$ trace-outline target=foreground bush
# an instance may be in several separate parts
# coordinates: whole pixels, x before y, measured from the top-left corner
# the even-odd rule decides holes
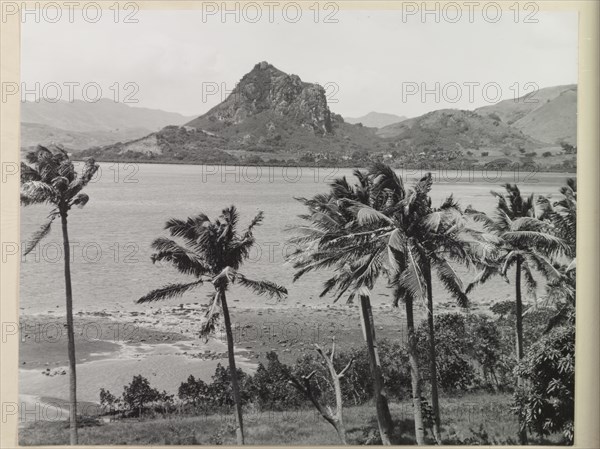
[[[516,410],[522,410],[522,422],[542,436],[562,431],[564,439],[567,444],[573,444],[574,400],[575,360],[575,325],[570,325],[553,329],[532,346],[518,369],[521,376],[527,381],[525,387],[516,394]]]

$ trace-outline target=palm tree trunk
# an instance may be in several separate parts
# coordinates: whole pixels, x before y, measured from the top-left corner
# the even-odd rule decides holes
[[[429,261],[426,260],[424,274],[425,274],[427,290],[427,309],[429,340],[430,379],[431,385],[432,407],[434,416],[433,433],[437,444],[442,444],[440,430],[440,416],[438,390],[437,370],[436,361],[436,354],[435,331],[434,325],[433,302],[432,288],[431,267]]]
[[[68,234],[67,217],[67,212],[61,212],[61,219],[63,239],[64,261],[65,290],[66,292],[66,310],[68,342],[69,374],[69,391],[70,395],[69,399],[70,403],[69,415],[70,421],[70,445],[78,445],[77,422],[77,412],[76,361],[74,331],[72,301],[72,290],[70,268],[70,247]]]
[[[228,356],[231,380],[237,425],[236,432],[238,445],[245,445],[243,427],[242,404],[237,375],[234,353],[234,344],[231,324],[225,292],[222,288],[219,292],[224,318],[226,331],[228,351]]]
[[[515,282],[516,296],[516,344],[517,362],[520,363],[523,357],[523,330],[522,317],[523,313],[521,289],[521,267],[522,261],[519,255],[517,256],[516,267],[516,278]],[[524,445],[528,444],[527,433],[526,429],[520,421],[520,427],[522,426],[519,433],[520,444]],[[520,390],[522,386],[522,379],[519,374],[517,377],[517,386]],[[519,414],[521,420],[521,414]]]
[[[424,445],[424,427],[422,411],[421,396],[420,376],[417,359],[417,349],[415,333],[412,299],[406,298],[405,300],[406,316],[408,339],[408,352],[411,376],[413,403],[413,409],[415,429],[415,438],[418,445]]]
[[[369,296],[365,295],[360,295],[361,305],[361,312],[363,324],[363,328],[368,351],[370,368],[373,378],[373,385],[376,402],[377,418],[382,444],[387,445],[391,445],[390,439],[393,428],[393,424],[387,401],[387,395],[385,391],[379,358],[377,350],[372,310]]]

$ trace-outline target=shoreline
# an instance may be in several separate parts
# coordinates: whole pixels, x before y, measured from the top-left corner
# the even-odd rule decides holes
[[[146,164],[151,165],[164,165],[217,166],[250,167],[294,168],[319,169],[367,169],[370,165],[358,165],[354,164],[344,165],[330,165],[326,164],[322,165],[316,164],[311,165],[295,164],[281,165],[283,164],[270,164],[267,160],[260,164],[249,164],[238,161],[241,163],[219,163],[171,160],[165,161],[151,161],[147,160],[141,161],[137,159],[94,159],[100,163]],[[434,167],[409,166],[391,167],[395,170],[419,170],[423,172],[433,172],[442,170],[446,171],[451,170],[485,170],[494,169],[493,165],[494,160],[482,165],[474,164],[451,168],[447,167],[446,161],[442,161],[433,163]],[[511,165],[518,165],[518,170],[525,170],[533,168],[532,173],[548,173],[566,175],[577,175],[577,169],[570,171],[543,169],[537,166],[523,165],[517,162]],[[77,153],[71,155],[71,159],[76,162],[82,162],[90,156],[83,158]],[[502,170],[503,167],[496,167]]]
[[[179,384],[191,375],[209,382],[217,365],[227,366],[227,348],[224,330],[219,330],[207,341],[198,337],[199,322],[206,306],[194,303],[177,306],[168,305],[142,312],[92,312],[75,314],[76,345],[79,401],[98,404],[100,388],[104,388],[119,396],[124,386],[130,383],[134,375],[140,374],[147,378],[153,387],[176,395]],[[268,352],[275,351],[282,363],[292,364],[299,358],[315,351],[315,344],[329,349],[333,336],[340,351],[364,345],[358,305],[337,305],[327,304],[322,307],[252,308],[231,308],[236,359],[238,367],[250,373],[254,372],[259,363],[266,363]],[[53,400],[66,400],[68,396],[68,372],[66,331],[57,338],[57,331],[65,318],[42,314],[20,316],[19,375],[20,397],[46,397],[51,390]],[[373,305],[378,341],[385,339],[401,342],[406,338],[403,309],[386,304]],[[438,304],[440,312],[459,311],[458,307],[448,302]],[[418,308],[414,313],[419,317],[426,317]]]

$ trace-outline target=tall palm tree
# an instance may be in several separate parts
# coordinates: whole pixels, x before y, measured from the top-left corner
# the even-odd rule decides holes
[[[352,302],[355,296],[359,296],[361,321],[367,347],[376,403],[377,417],[382,443],[389,446],[393,426],[382,375],[377,346],[376,335],[370,298],[370,291],[378,278],[382,273],[382,255],[387,254],[384,247],[371,245],[368,231],[354,232],[359,224],[351,209],[353,203],[372,204],[374,212],[385,205],[371,190],[372,185],[366,173],[355,169],[354,174],[360,182],[352,187],[345,177],[335,179],[330,185],[330,192],[326,194],[319,194],[310,199],[298,198],[308,209],[310,213],[299,216],[309,224],[293,228],[302,235],[290,240],[299,247],[294,256],[294,266],[297,270],[294,281],[312,270],[334,268],[337,272],[325,282],[321,297],[336,291],[335,302],[348,292],[348,302]]]
[[[551,261],[557,257],[570,254],[571,249],[566,241],[553,234],[550,224],[535,218],[534,193],[527,197],[522,196],[516,184],[505,184],[506,195],[495,192],[491,193],[498,199],[495,213],[491,218],[485,214],[471,209],[469,213],[474,219],[480,221],[487,230],[498,236],[500,245],[495,263],[485,267],[467,288],[467,293],[476,285],[486,281],[495,274],[500,274],[508,281],[507,274],[511,267],[515,267],[516,359],[519,364],[524,356],[523,339],[523,316],[522,281],[524,281],[529,294],[535,298],[537,287],[537,283],[534,277],[534,268],[551,282],[561,275]],[[527,432],[522,424],[519,436],[521,444],[527,444]],[[522,386],[522,377],[517,375],[517,388]]]
[[[48,149],[42,146],[38,146],[36,151],[27,154],[26,161],[21,163],[21,189],[20,198],[22,206],[27,206],[35,204],[50,204],[52,208],[46,222],[41,227],[32,237],[24,249],[23,256],[32,251],[45,236],[50,232],[52,223],[56,218],[60,217],[62,228],[63,242],[67,329],[68,341],[70,409],[69,413],[70,423],[70,445],[78,444],[77,423],[76,362],[72,302],[72,291],[70,265],[70,248],[68,232],[68,214],[73,206],[83,207],[89,200],[88,195],[80,192],[90,181],[99,167],[92,158],[86,160],[79,177],[67,153],[61,149],[53,153]]]
[[[377,188],[391,190],[398,199],[391,201],[397,205],[387,210],[387,214],[392,221],[395,230],[388,244],[394,256],[393,261],[396,266],[393,282],[396,287],[396,301],[402,299],[412,304],[418,300],[426,300],[429,340],[429,352],[432,407],[434,414],[434,436],[438,444],[441,444],[440,419],[436,358],[432,279],[432,272],[435,271],[442,285],[457,301],[460,306],[466,307],[469,303],[461,280],[449,262],[480,266],[494,248],[489,235],[477,231],[470,226],[458,204],[451,195],[437,208],[432,208],[429,194],[433,181],[429,173],[420,180],[406,195],[402,196],[403,184],[389,167],[382,164],[371,167],[370,174]],[[381,229],[386,229],[388,225],[385,220],[380,220]],[[414,329],[414,321],[408,330],[410,336]],[[412,309],[407,311],[407,318],[412,315]]]
[[[214,330],[222,315],[226,331],[229,365],[237,425],[236,431],[238,444],[245,444],[244,436],[241,399],[234,355],[234,344],[229,311],[226,296],[227,289],[236,283],[251,290],[256,294],[282,298],[288,294],[286,289],[272,282],[263,280],[259,281],[250,279],[238,271],[248,257],[255,242],[253,231],[263,221],[263,213],[259,212],[242,233],[238,233],[239,214],[234,205],[224,209],[216,220],[212,221],[203,213],[182,220],[173,218],[167,221],[165,227],[172,237],[180,238],[184,244],[179,244],[174,239],[159,237],[153,241],[152,248],[156,251],[152,256],[152,262],[163,261],[171,263],[179,272],[193,276],[195,280],[188,283],[170,284],[154,290],[142,297],[136,302],[141,303],[157,301],[179,296],[207,282],[212,284],[214,291],[210,297],[210,303],[206,318],[201,330],[201,335],[207,335]]]

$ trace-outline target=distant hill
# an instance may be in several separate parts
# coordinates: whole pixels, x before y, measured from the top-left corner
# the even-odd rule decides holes
[[[363,116],[356,118],[348,117],[344,117],[345,122],[352,124],[361,124],[367,127],[381,128],[386,126],[406,120],[406,117],[393,114],[382,113],[376,112],[370,112]]]
[[[539,90],[529,97],[525,96],[514,100],[505,100],[493,105],[483,107],[475,110],[481,115],[488,116],[492,114],[499,117],[501,121],[522,131],[526,134],[536,139],[547,143],[554,144],[566,142],[576,146],[577,98],[577,85],[565,85],[545,88]]]
[[[138,138],[145,135],[150,131],[146,128],[126,128],[115,130],[102,130],[83,132],[65,130],[42,124],[34,123],[21,123],[21,148],[25,150],[31,149],[40,144],[45,146],[54,145],[59,145],[69,150],[78,151],[94,146],[102,146],[121,141],[126,141]]]
[[[71,102],[61,101],[54,103],[46,101],[23,103],[21,107],[21,122],[42,124],[61,129],[82,132],[103,130],[112,131],[124,128],[144,128],[154,131],[168,125],[181,125],[192,119],[178,113],[166,112],[161,110],[137,107],[103,98],[94,103],[77,100]]]
[[[62,145],[71,150],[79,150],[98,145],[103,145],[138,138],[169,125],[176,125],[186,123],[190,118],[180,114],[153,109],[134,107],[107,99],[101,99],[95,103],[76,100],[71,102],[61,101],[54,103],[43,100],[39,102],[26,102],[21,105],[21,148],[27,148],[39,143],[44,144],[56,143]]]
[[[498,120],[469,111],[453,109],[445,109],[431,112],[415,118],[409,119],[397,124],[390,125],[378,130],[377,135],[394,142],[396,147],[406,150],[421,150],[442,148],[447,151],[480,150],[495,148],[510,150],[530,150],[542,147],[542,143],[530,137]]]

